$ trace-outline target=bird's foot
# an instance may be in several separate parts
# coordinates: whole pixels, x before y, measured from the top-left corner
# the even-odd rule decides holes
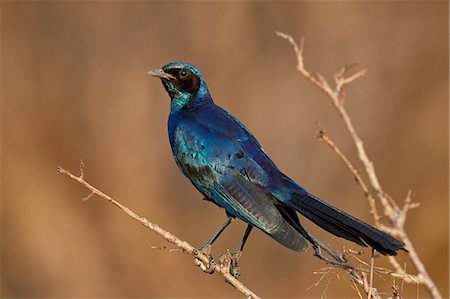
[[[232,275],[234,276],[232,277],[238,278],[240,275],[240,269],[238,263],[238,261],[242,255],[242,251],[235,251],[231,254],[230,273]]]
[[[341,256],[340,256],[336,253],[324,245],[324,244],[320,243],[320,245],[313,245],[314,249],[314,256],[315,256],[329,264],[347,269],[353,269],[354,267],[350,264]],[[334,259],[330,259],[326,257],[322,254],[321,248],[322,248]]]
[[[233,277],[237,278],[239,275],[239,273],[235,271],[238,270],[237,265],[237,261],[235,257],[234,256],[235,252],[231,253],[227,248],[227,250],[219,259],[219,266],[229,272]]]
[[[215,272],[216,265],[213,257],[211,253],[211,247],[210,245],[203,248],[201,249],[197,252],[201,252],[208,257],[208,262],[207,266],[203,261],[198,258],[195,258],[194,263],[198,266],[206,273],[211,274]]]
[[[240,269],[238,264],[238,260],[239,260],[242,254],[242,251],[235,251],[231,253],[228,249],[227,252],[222,255],[219,259],[219,263],[220,267],[225,268],[226,268],[233,277],[238,278],[240,275]]]

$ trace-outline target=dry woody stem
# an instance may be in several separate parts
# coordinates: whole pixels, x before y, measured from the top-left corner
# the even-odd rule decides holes
[[[347,157],[341,152],[325,131],[320,131],[318,135],[318,139],[324,141],[338,156],[346,165],[363,191],[369,205],[371,213],[374,218],[375,225],[384,231],[395,236],[405,243],[405,247],[408,251],[409,258],[414,265],[417,271],[416,275],[407,274],[394,257],[389,257],[389,260],[395,270],[390,273],[391,276],[401,276],[404,281],[408,283],[418,283],[425,286],[432,298],[438,299],[443,297],[442,296],[436,285],[428,273],[423,263],[419,257],[404,227],[408,211],[418,206],[418,203],[412,203],[409,191],[402,207],[399,207],[395,202],[383,189],[378,179],[373,163],[369,158],[365,149],[363,141],[359,136],[345,107],[345,97],[346,99],[345,87],[356,80],[367,76],[367,70],[364,69],[348,76],[349,71],[357,65],[346,65],[334,75],[335,86],[331,87],[327,80],[319,73],[313,75],[305,68],[303,51],[304,49],[304,39],[301,37],[300,46],[296,43],[292,36],[281,32],[277,32],[278,36],[288,41],[294,49],[297,60],[297,69],[300,74],[311,82],[324,92],[337,110],[353,140],[356,147],[359,159],[363,166],[370,185],[383,209],[381,216],[377,209],[375,197],[371,193],[371,191],[363,178]],[[381,217],[387,218],[389,222],[389,226],[383,225],[380,221]],[[367,292],[365,286],[364,288],[369,297],[374,295],[371,287]],[[395,297],[399,297],[398,289],[394,287],[393,290]]]
[[[207,255],[197,249],[187,242],[182,240],[173,234],[137,214],[133,211],[112,198],[87,182],[84,178],[84,164],[81,160],[80,167],[80,176],[75,175],[61,167],[58,167],[58,173],[66,176],[79,183],[90,191],[89,195],[83,198],[83,202],[95,195],[110,202],[131,217],[140,223],[148,229],[154,232],[184,252],[195,257],[196,264],[206,273],[217,273],[223,276],[224,279],[238,291],[248,298],[261,298],[257,295],[240,281],[230,274],[230,264],[226,262],[226,258],[217,265],[216,266],[212,266]],[[174,251],[173,249],[168,251]]]
[[[170,252],[182,251],[195,257],[195,264],[201,268],[206,273],[211,274],[215,272],[223,276],[226,282],[230,284],[238,291],[246,296],[246,298],[261,298],[230,273],[231,259],[230,253],[228,252],[219,258],[219,264],[215,265],[204,252],[198,250],[187,242],[182,240],[173,234],[137,214],[133,211],[112,198],[87,182],[84,178],[84,163],[80,160],[80,175],[77,176],[61,167],[58,167],[58,173],[66,176],[82,185],[91,192],[81,200],[86,201],[95,195],[108,201],[150,230],[156,233],[172,244],[177,248],[157,247],[152,247],[156,249],[167,250]],[[355,267],[347,262],[347,257],[338,254],[317,240],[316,240],[321,248],[330,255],[331,259],[324,257],[319,249],[313,254],[333,267],[333,272],[341,269],[349,273],[353,281],[361,285],[366,293],[370,293],[370,297],[378,299],[381,298],[376,289],[372,287],[367,273],[362,270]],[[353,255],[350,251],[345,254]]]

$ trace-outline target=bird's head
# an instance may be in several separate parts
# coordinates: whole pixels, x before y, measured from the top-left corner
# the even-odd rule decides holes
[[[206,98],[209,98],[209,93],[205,82],[202,75],[198,69],[191,64],[183,62],[174,62],[167,64],[160,69],[148,71],[148,74],[160,78],[166,90],[170,96],[172,101],[172,105],[179,108],[187,105],[195,101],[199,101]]]

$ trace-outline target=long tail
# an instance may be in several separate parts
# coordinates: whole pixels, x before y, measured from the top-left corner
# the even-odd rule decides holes
[[[312,195],[304,192],[300,193],[292,192],[290,200],[284,203],[296,210],[313,222],[334,235],[341,237],[354,242],[362,246],[370,246],[379,252],[384,255],[397,255],[396,251],[400,249],[404,249],[404,243],[372,226],[340,210]]]

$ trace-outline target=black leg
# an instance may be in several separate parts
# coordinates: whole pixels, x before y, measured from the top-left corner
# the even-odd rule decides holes
[[[247,227],[242,239],[239,244],[235,251],[232,253],[235,254],[239,252],[242,252],[245,244],[248,238],[253,227],[253,226],[249,224]]]
[[[230,272],[236,279],[240,274],[240,270],[238,265],[238,261],[242,254],[243,249],[248,238],[253,227],[250,223],[247,227],[242,239],[239,244],[237,248],[235,250],[231,255],[231,261]]]
[[[229,216],[228,215],[226,220],[219,228],[209,240],[202,246],[198,249],[201,251],[207,247],[213,244],[214,242],[232,221],[232,217]]]
[[[310,237],[313,241],[312,245],[314,249],[314,256],[316,256],[321,259],[327,263],[338,266],[340,266],[346,269],[353,269],[355,268],[351,265],[344,259],[321,242],[314,238],[314,237],[310,236]],[[329,259],[322,255],[321,248],[325,250],[334,260]]]

